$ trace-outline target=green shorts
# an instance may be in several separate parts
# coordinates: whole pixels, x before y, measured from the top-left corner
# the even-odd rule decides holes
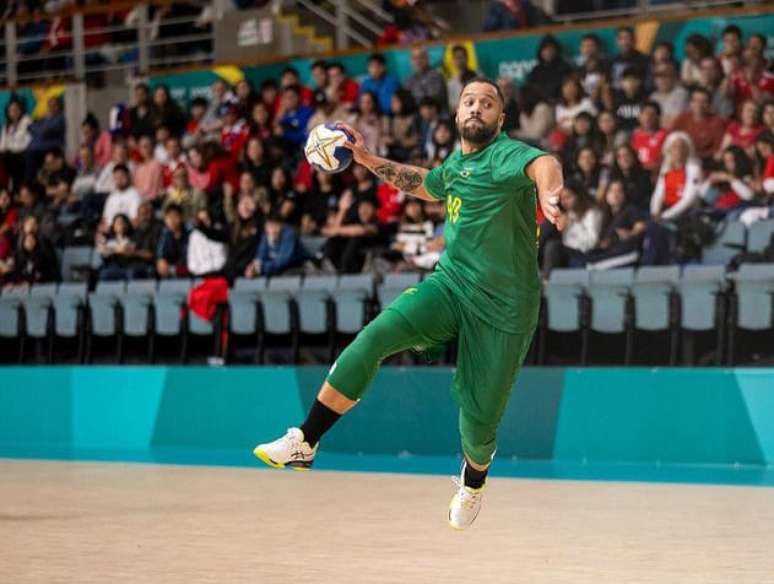
[[[496,432],[515,380],[531,343],[534,328],[519,335],[503,332],[470,313],[445,284],[443,275],[435,272],[416,287],[407,289],[373,321],[366,326],[357,337],[342,353],[330,371],[327,381],[337,390],[351,399],[358,400],[370,383],[383,359],[402,350],[428,351],[458,339],[457,366],[453,382],[452,393],[460,408],[459,423],[463,449],[469,459],[478,464],[489,464],[496,450]]]

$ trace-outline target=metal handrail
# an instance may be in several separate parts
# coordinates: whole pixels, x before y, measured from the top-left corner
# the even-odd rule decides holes
[[[328,23],[338,28],[338,22],[336,16],[327,12],[324,10],[306,0],[296,0],[296,3]],[[353,40],[364,46],[371,46],[371,41],[350,27],[345,27],[344,30],[347,35]]]
[[[659,4],[655,5],[647,0],[640,0],[638,5],[629,7],[585,12],[552,15],[552,19],[557,22],[570,22],[586,20],[621,17],[644,13],[649,14],[679,10],[685,10],[686,8],[699,9],[734,5],[739,3],[739,0],[699,0],[687,4],[684,2],[676,2],[668,4]],[[742,0],[745,5],[759,3]]]
[[[357,22],[362,26],[377,36],[382,34],[383,30],[376,25],[371,22],[365,17],[361,14],[353,10],[346,5],[345,5],[340,8],[348,17]]]
[[[360,4],[376,15],[383,20],[391,24],[395,22],[393,15],[383,10],[381,7],[370,0],[355,0]]]

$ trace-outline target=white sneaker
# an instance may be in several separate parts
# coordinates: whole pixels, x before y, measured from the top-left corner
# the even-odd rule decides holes
[[[465,465],[464,463],[460,478],[452,477],[452,481],[457,485],[458,489],[451,501],[449,507],[448,521],[451,527],[458,530],[464,530],[473,523],[480,511],[482,502],[484,486],[478,489],[475,489],[464,485],[464,475]]]
[[[319,444],[312,448],[304,439],[303,432],[298,428],[289,428],[285,435],[272,442],[258,445],[254,450],[254,455],[269,466],[281,469],[287,467],[297,470],[310,470],[314,460]]]

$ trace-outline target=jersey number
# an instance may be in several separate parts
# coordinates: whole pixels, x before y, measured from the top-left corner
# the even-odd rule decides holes
[[[462,204],[461,198],[451,195],[447,195],[447,214],[449,221],[453,224],[458,223],[460,211]]]

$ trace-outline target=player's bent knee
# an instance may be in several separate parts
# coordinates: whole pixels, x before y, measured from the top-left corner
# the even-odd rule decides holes
[[[395,351],[395,347],[404,346],[404,339],[412,332],[405,330],[405,322],[400,315],[385,312],[365,327],[342,353],[332,367],[329,373],[327,381],[343,395],[352,400],[360,399],[375,375],[381,362]]]

